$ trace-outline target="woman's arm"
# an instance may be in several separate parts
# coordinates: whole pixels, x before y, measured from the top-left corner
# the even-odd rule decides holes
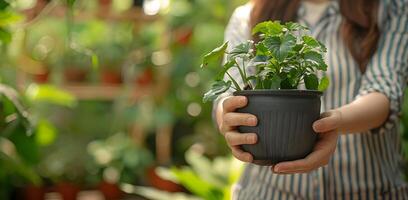
[[[374,92],[363,96],[357,99],[351,103],[334,110],[327,112],[322,115],[323,119],[319,120],[314,123],[313,127],[316,132],[322,133],[331,131],[335,131],[341,133],[350,133],[365,132],[372,129],[380,127],[384,123],[388,117],[390,109],[389,100],[384,94],[378,92]]]

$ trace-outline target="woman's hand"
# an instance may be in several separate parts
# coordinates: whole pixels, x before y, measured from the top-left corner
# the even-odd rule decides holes
[[[342,115],[340,111],[333,110],[322,114],[322,119],[316,121],[313,125],[313,129],[319,134],[319,138],[314,148],[313,152],[309,154],[306,158],[298,160],[279,163],[272,167],[272,170],[276,173],[288,174],[299,173],[307,173],[312,171],[320,167],[327,165],[334,152],[335,151],[338,137],[338,130],[342,123]]]
[[[249,153],[243,151],[240,147],[240,145],[247,144],[255,144],[257,141],[257,135],[254,133],[240,133],[235,130],[239,126],[257,126],[257,120],[256,116],[246,113],[240,113],[234,112],[237,108],[241,108],[247,105],[247,98],[243,96],[231,96],[226,98],[219,103],[223,103],[219,107],[218,111],[220,114],[218,119],[217,119],[220,132],[224,135],[227,143],[231,149],[233,156],[240,160],[244,162],[252,162],[253,156]]]

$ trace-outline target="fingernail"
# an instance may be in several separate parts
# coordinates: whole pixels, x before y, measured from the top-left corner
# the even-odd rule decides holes
[[[313,128],[316,129],[320,128],[318,127],[322,125],[322,123],[318,121],[319,122],[315,122],[313,125]]]
[[[254,117],[249,117],[247,120],[248,123],[252,124],[256,124],[256,118]]]
[[[279,173],[280,172],[280,168],[276,166],[273,168],[273,171]]]
[[[254,135],[251,135],[247,136],[247,139],[249,143],[255,143],[256,141],[256,136]]]
[[[246,97],[241,97],[240,100],[241,103],[244,104],[245,104],[247,100]]]

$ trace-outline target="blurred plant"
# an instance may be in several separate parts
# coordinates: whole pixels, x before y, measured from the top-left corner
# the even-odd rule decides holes
[[[214,200],[218,200],[222,199],[226,200],[231,199],[231,187],[238,179],[242,170],[242,163],[231,157],[217,157],[212,161],[205,157],[204,154],[203,147],[199,145],[193,145],[186,153],[186,160],[189,165],[181,168],[173,167],[169,169],[165,168],[161,168],[157,169],[157,173],[163,178],[182,185],[196,197],[189,197],[185,195],[180,196],[180,194],[173,195],[172,198],[179,199],[197,199]],[[159,200],[164,200],[167,194],[150,188],[142,187],[129,188],[129,185],[125,185],[123,190],[144,196],[150,199]]]
[[[118,133],[103,140],[97,140],[89,143],[87,150],[91,158],[93,163],[89,169],[91,174],[97,174],[100,179],[99,181],[103,181],[114,184],[121,183],[137,183],[138,178],[141,178],[146,170],[146,168],[152,164],[153,158],[150,152],[143,147],[137,145],[126,133]]]
[[[9,31],[10,26],[14,24],[22,19],[21,15],[18,14],[10,8],[10,4],[9,2],[4,0],[0,0],[0,44],[2,47],[10,43],[12,39],[12,34],[10,30]]]
[[[34,132],[34,128],[31,121],[28,119],[28,115],[23,106],[16,92],[12,89],[4,85],[0,85],[0,199],[9,199],[9,193],[11,186],[20,182],[29,182],[37,185],[41,184],[41,180],[32,167],[39,162],[39,155],[38,146],[35,140]]]
[[[208,103],[202,103],[201,95],[210,85],[211,81],[216,75],[216,68],[209,70],[198,70],[194,66],[200,66],[200,58],[215,45],[222,43],[223,39],[225,25],[228,21],[230,15],[235,7],[246,2],[242,0],[199,0],[195,1],[183,0],[171,1],[169,8],[163,14],[167,25],[169,41],[169,49],[171,53],[171,61],[169,65],[171,68],[171,84],[166,99],[166,103],[170,111],[178,125],[175,133],[179,138],[174,145],[178,152],[185,152],[187,146],[191,146],[192,143],[199,142],[205,146],[206,154],[210,157],[228,154],[228,150],[223,143],[224,139],[214,132],[213,124],[211,115],[212,111],[212,104]],[[183,158],[183,154],[174,156]]]
[[[53,86],[47,85],[37,85],[33,84],[28,89],[23,97],[25,97],[24,105],[31,108],[26,111],[17,93],[10,88],[4,85],[0,85],[0,165],[0,199],[9,199],[4,198],[10,190],[12,186],[23,186],[27,184],[31,184],[39,186],[43,183],[37,168],[44,154],[43,148],[48,146],[54,142],[57,136],[57,130],[54,125],[47,116],[41,116],[38,110],[40,104],[46,107],[53,105],[62,106],[74,106],[77,102],[71,95]]]

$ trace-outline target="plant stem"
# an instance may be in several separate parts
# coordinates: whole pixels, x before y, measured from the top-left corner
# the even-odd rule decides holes
[[[240,88],[238,83],[236,81],[230,74],[228,71],[226,73],[229,77],[231,81],[232,81],[236,88],[234,88],[238,91],[241,91],[241,88]]]
[[[238,68],[238,70],[243,81],[243,84],[246,85],[247,83],[247,79],[245,74],[237,62],[235,61],[237,65],[234,67]]]
[[[245,77],[247,77],[246,68],[246,66],[243,58],[242,61],[243,69]],[[252,86],[251,80],[245,79],[247,80],[245,80],[247,85],[252,89],[254,89],[253,84]]]

